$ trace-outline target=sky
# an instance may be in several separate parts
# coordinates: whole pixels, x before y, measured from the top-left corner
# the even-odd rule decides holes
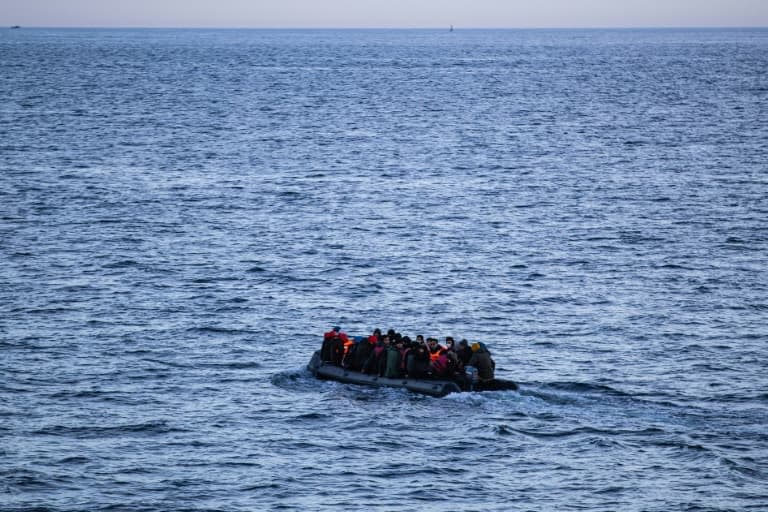
[[[454,25],[458,28],[542,28],[619,27],[768,27],[768,0],[0,0],[0,26],[99,27],[243,27],[268,28],[441,28]]]

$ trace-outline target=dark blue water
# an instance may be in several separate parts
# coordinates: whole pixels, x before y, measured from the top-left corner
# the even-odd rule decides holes
[[[551,511],[735,511],[768,509],[768,30],[468,31],[174,31],[22,29],[0,33],[0,509],[65,511],[274,510]],[[503,376],[519,382],[521,391],[451,396],[444,399],[316,381],[304,369],[323,331],[337,322],[353,335],[393,326],[406,334],[449,335],[487,342]]]

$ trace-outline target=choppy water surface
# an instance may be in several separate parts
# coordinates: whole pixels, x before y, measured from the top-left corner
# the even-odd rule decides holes
[[[0,31],[0,507],[4,510],[473,510],[736,511],[768,509],[768,332],[768,173],[768,30],[571,31],[207,31],[31,30]],[[468,337],[488,343],[504,376],[521,382],[520,392],[464,394],[443,399],[316,381],[304,369],[324,330],[337,322],[354,335],[392,326],[410,334]]]

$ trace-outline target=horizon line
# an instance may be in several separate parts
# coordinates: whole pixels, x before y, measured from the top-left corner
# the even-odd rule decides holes
[[[458,26],[454,25],[428,26],[309,26],[224,26],[216,25],[206,26],[202,25],[176,26],[120,25],[6,25],[6,29],[18,28],[35,29],[111,29],[184,30],[451,30],[565,30],[652,30],[667,29],[671,30],[688,29],[768,29],[768,25],[625,25],[566,26]]]

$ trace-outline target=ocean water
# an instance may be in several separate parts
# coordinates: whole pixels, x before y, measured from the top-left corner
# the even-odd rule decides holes
[[[300,31],[278,30],[20,30],[0,32],[0,511],[340,510],[423,511],[763,511],[768,502],[768,30]],[[352,335],[394,327],[405,334],[461,337],[488,343],[503,377],[520,382],[520,391],[454,395],[440,399],[314,380],[305,367],[326,329],[338,322]]]

